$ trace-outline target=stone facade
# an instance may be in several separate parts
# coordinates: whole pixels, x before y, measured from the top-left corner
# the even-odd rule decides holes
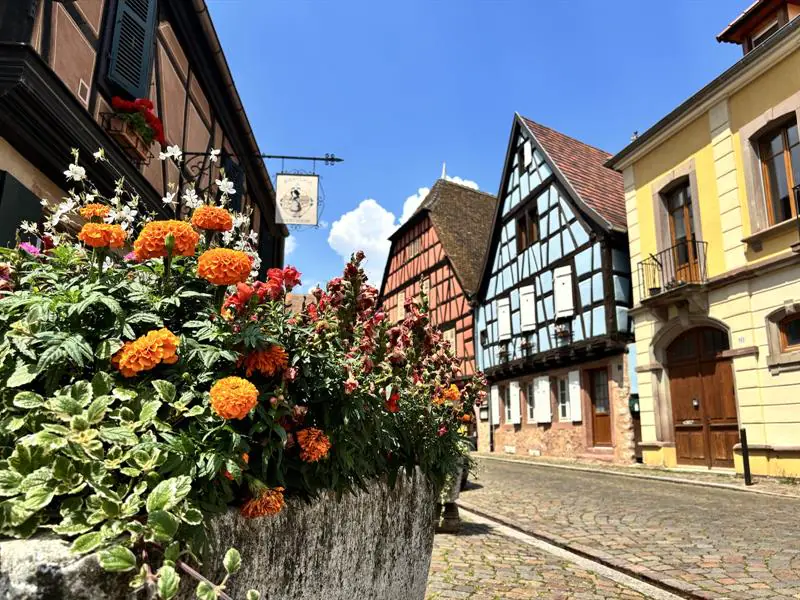
[[[581,420],[561,419],[555,394],[551,393],[550,399],[552,419],[551,423],[537,423],[528,409],[527,396],[531,377],[519,379],[521,410],[521,423],[517,425],[506,422],[506,411],[500,411],[500,422],[493,425],[494,452],[500,454],[516,454],[565,458],[579,458],[609,460],[619,463],[632,463],[635,457],[634,425],[629,406],[630,384],[627,354],[581,365],[580,383]],[[594,440],[593,407],[587,384],[587,372],[606,368],[608,373],[611,432],[611,446],[596,445]],[[490,452],[489,420],[478,420],[478,446],[480,451]],[[552,379],[567,376],[567,369],[538,374],[534,377],[548,376]],[[511,380],[500,383],[508,384]]]
[[[242,599],[249,588],[259,589],[262,598],[273,600],[323,599],[328,600],[375,599],[424,600],[433,542],[433,510],[435,503],[433,486],[419,472],[412,477],[399,477],[393,490],[383,482],[368,483],[367,490],[345,495],[338,502],[333,493],[325,493],[310,503],[292,499],[279,516],[245,521],[234,510],[211,520],[209,531],[215,552],[203,569],[215,582],[222,579],[222,558],[228,547],[235,546],[242,554],[242,569],[231,580],[225,592],[234,598]],[[66,542],[56,539],[0,541],[0,597],[6,600],[84,600],[88,599],[123,600],[131,597],[126,577],[108,575],[101,570],[93,556],[78,559],[70,553]],[[181,598],[194,598],[195,582],[184,575]]]

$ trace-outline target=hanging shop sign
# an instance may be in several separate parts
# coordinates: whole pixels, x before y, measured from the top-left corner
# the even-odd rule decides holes
[[[277,199],[276,208],[276,223],[291,225],[317,225],[318,219],[318,209],[319,179],[317,175],[311,174],[301,174],[277,173],[276,192]]]

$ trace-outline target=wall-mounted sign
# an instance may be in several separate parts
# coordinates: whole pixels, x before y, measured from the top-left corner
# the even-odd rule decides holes
[[[277,177],[276,194],[277,198],[276,217],[276,223],[291,225],[317,225],[318,219],[318,176],[311,174],[300,174],[278,173]]]

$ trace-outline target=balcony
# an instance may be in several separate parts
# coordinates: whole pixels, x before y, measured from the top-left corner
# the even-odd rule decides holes
[[[638,263],[638,269],[639,291],[642,302],[677,290],[704,284],[707,280],[707,242],[695,240],[685,240]]]

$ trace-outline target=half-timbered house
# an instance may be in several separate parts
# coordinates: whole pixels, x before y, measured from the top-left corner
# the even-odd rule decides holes
[[[504,166],[492,232],[477,298],[476,335],[478,367],[486,373],[490,383],[490,410],[483,413],[479,436],[481,448],[499,452],[630,461],[634,458],[634,433],[629,401],[630,383],[627,347],[632,341],[628,310],[632,303],[622,178],[604,165],[610,154],[515,114]]]
[[[137,157],[109,131],[112,97],[150,99],[164,127],[166,143],[200,155],[221,148],[220,161],[211,165],[210,179],[218,177],[218,168],[222,166],[237,191],[231,201],[236,209],[252,208],[253,228],[260,233],[259,250],[263,268],[282,265],[286,228],[275,223],[275,193],[204,0],[165,1],[161,0],[6,0],[0,4],[0,214],[2,245],[13,242],[13,232],[22,220],[35,221],[43,219],[42,197],[55,202],[66,195],[63,171],[71,159],[71,148],[79,149],[89,177],[106,194],[121,174],[138,193],[147,211],[166,217],[173,213],[160,201],[167,190],[177,188],[181,178],[175,162]],[[104,147],[109,162],[93,162],[92,153]],[[203,162],[204,156],[197,161],[185,161],[185,176]],[[158,155],[158,144],[153,144],[148,154]]]
[[[470,302],[477,289],[496,203],[495,196],[443,179],[439,179],[412,216],[390,236],[391,246],[380,290],[380,301],[392,321],[400,321],[405,317],[405,300],[418,296],[423,290],[428,298],[432,323],[439,327],[461,361],[461,377],[469,377],[475,373],[473,316]]]

